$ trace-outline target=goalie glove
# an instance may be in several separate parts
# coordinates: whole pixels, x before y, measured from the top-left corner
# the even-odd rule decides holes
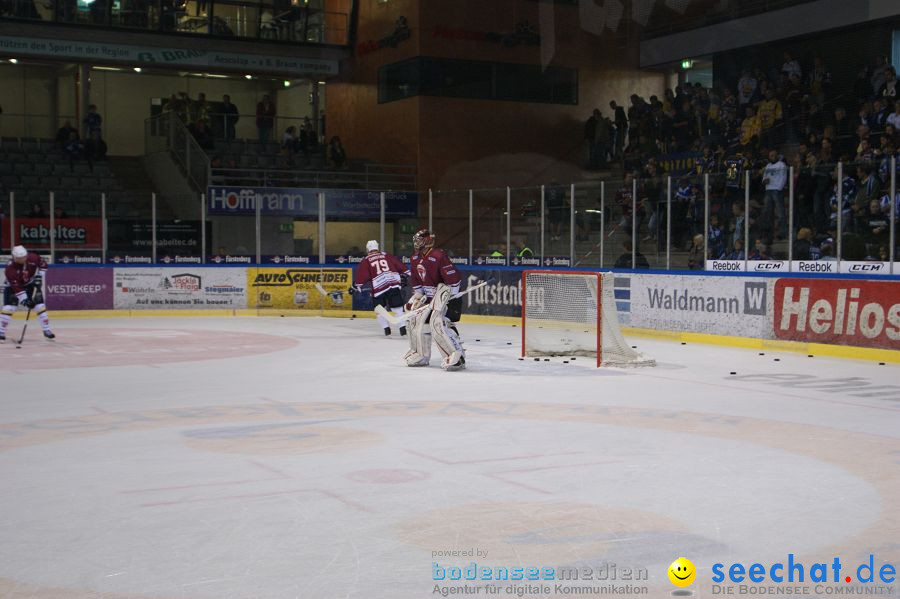
[[[406,312],[414,310],[419,307],[424,303],[427,303],[427,297],[422,293],[417,291],[413,295],[405,305],[404,308]]]

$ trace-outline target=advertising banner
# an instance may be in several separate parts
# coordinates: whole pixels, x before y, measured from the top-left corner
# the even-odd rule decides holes
[[[200,256],[201,229],[199,220],[195,221],[184,220],[177,222],[158,222],[156,236],[157,257],[160,261],[169,256],[174,262],[174,257]],[[153,244],[152,220],[110,220],[108,224],[109,253],[110,257],[139,254],[151,255]],[[206,239],[212,239],[209,234]]]
[[[50,268],[47,272],[44,288],[47,306],[52,310],[102,310],[114,308],[113,293],[113,268],[100,268]]]
[[[764,261],[749,260],[747,264],[746,272],[787,272],[825,274],[843,274],[878,275],[891,274],[891,263],[878,261],[843,261],[839,263],[835,260],[801,261],[772,260]],[[706,260],[706,270],[713,272],[745,272],[745,263],[741,260]],[[900,263],[894,263],[893,274],[900,274]]]
[[[774,285],[774,333],[777,338],[786,340],[847,345],[900,350],[900,281],[867,281],[781,278]]]
[[[240,268],[187,268],[182,266],[169,268],[114,268],[114,308],[121,309],[189,308],[191,309],[245,308],[247,293],[245,270]]]
[[[56,249],[61,251],[77,249],[102,249],[102,221],[98,219],[72,219],[64,218],[54,220],[53,233]],[[50,248],[51,231],[49,218],[15,218],[15,242],[11,245],[24,245],[31,250],[44,250]],[[0,245],[9,247],[10,225],[10,219],[0,219]]]
[[[466,295],[463,300],[463,314],[470,314],[520,317],[522,304],[521,297],[521,270],[462,270],[462,290],[481,281],[494,278],[495,282],[485,286]]]
[[[304,309],[352,311],[352,303],[349,297],[348,289],[352,283],[352,269],[346,268],[263,267],[246,269],[247,305],[251,308]],[[325,291],[324,297],[316,286],[317,282]]]
[[[616,274],[614,289],[618,311],[623,325],[650,329],[763,338],[771,338],[771,287],[774,280],[752,278],[672,275]]]
[[[380,191],[302,188],[209,186],[207,190],[208,215],[254,215],[259,202],[261,213],[266,216],[318,217],[318,193],[325,193],[325,214],[340,215],[341,220],[356,219],[380,219]],[[413,218],[417,216],[418,192],[386,192],[385,212],[386,218]]]
[[[102,62],[121,62],[130,65],[160,66],[164,65],[203,68],[231,69],[243,72],[260,71],[273,73],[312,74],[338,74],[338,64],[336,60],[213,51],[171,47],[141,46],[91,41],[76,41],[27,37],[0,36],[0,50],[14,55],[43,56],[55,58],[92,60]]]

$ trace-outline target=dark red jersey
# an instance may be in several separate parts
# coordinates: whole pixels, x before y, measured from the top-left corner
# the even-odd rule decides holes
[[[428,297],[432,297],[438,284],[443,283],[451,287],[453,293],[458,293],[461,280],[460,273],[443,250],[437,248],[414,254],[411,259],[411,274],[410,283],[416,291],[422,293]]]
[[[401,288],[401,274],[407,270],[402,262],[395,256],[386,252],[376,251],[368,254],[358,265],[356,269],[354,283],[358,285],[371,284],[373,296],[377,297],[391,288]]]
[[[6,284],[12,289],[13,293],[17,294],[25,291],[25,287],[30,283],[38,272],[42,273],[47,270],[48,266],[46,262],[36,253],[29,252],[27,256],[24,264],[18,264],[13,260],[9,262],[5,269]]]

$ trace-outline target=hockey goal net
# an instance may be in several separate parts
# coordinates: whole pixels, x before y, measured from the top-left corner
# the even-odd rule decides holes
[[[624,339],[619,325],[614,292],[614,277],[613,273],[526,270],[522,275],[522,355],[527,357],[540,356],[596,356],[597,366],[653,366],[655,361],[634,350]]]

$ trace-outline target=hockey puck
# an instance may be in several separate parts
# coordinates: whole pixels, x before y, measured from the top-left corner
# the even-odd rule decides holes
[[[731,373],[730,371],[730,375],[735,375],[737,374],[736,371],[732,371]]]
[[[631,346],[632,349],[637,349],[637,346]]]
[[[880,366],[884,366],[885,364],[885,362],[879,362],[879,364]]]
[[[764,354],[766,353],[761,352],[757,355],[762,356],[766,355]]]
[[[563,361],[564,364],[568,364],[570,362],[566,360]]]
[[[517,359],[520,361],[522,361],[525,359],[521,357]]]
[[[512,342],[507,342],[507,345],[512,345]]]
[[[575,361],[576,359],[575,357],[571,357],[570,359],[571,361]]]
[[[681,342],[682,347],[683,346],[686,345],[686,342]]]
[[[351,316],[351,319],[355,319],[356,317],[355,313],[354,315],[353,313]]]
[[[545,362],[549,362],[550,360],[549,358],[545,358],[544,360]]]
[[[774,358],[774,362],[775,361],[777,362],[781,360],[778,358]]]
[[[814,357],[814,355],[812,354],[808,354],[809,359],[810,358]]]
[[[540,358],[534,358],[534,361],[540,361]]]
[[[480,342],[480,339],[476,339],[476,342]]]

